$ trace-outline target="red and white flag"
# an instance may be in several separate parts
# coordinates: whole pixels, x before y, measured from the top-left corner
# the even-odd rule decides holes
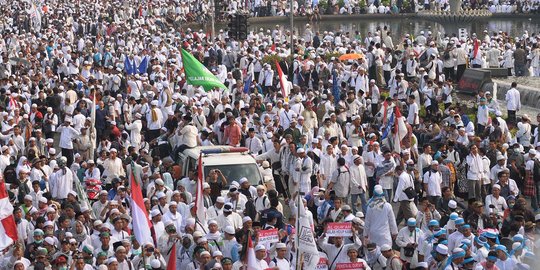
[[[395,107],[394,135],[393,139],[393,143],[395,152],[400,153],[401,153],[401,141],[404,139],[408,132],[407,127],[405,123],[405,119],[402,115],[398,107]]]
[[[0,181],[0,251],[8,247],[18,240],[17,230],[15,221],[13,215],[14,206],[10,203],[8,194],[5,185],[5,183],[2,178]]]
[[[154,243],[152,238],[150,229],[151,225],[144,203],[142,193],[141,183],[140,179],[137,179],[135,169],[136,171],[136,166],[133,164],[131,164],[130,182],[131,192],[131,210],[133,222],[133,232],[138,242],[142,245],[149,243]]]
[[[289,82],[283,73],[283,72],[278,62],[276,60],[275,63],[278,73],[280,82],[281,92],[284,98],[287,98],[289,93],[290,93],[290,89],[291,87]]]
[[[195,206],[194,206],[196,214],[196,221],[200,223],[201,224],[205,224],[206,214],[206,210],[204,206],[203,197],[203,175],[202,158],[202,154],[201,154],[198,161],[198,177],[196,185],[196,187]]]
[[[175,270],[177,269],[176,264],[176,244],[175,242],[171,248],[167,265],[167,270]]]
[[[247,270],[263,270],[259,265],[257,262],[257,258],[256,257],[254,248],[253,243],[251,238],[251,234],[249,232],[248,237],[248,247],[246,251],[247,252],[246,256],[247,264]]]

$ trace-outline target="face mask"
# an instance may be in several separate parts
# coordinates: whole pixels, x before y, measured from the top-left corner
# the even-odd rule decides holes
[[[58,270],[67,270],[68,269],[67,266],[62,266],[58,267]]]
[[[43,241],[44,240],[36,240],[33,242],[39,245],[41,245]]]

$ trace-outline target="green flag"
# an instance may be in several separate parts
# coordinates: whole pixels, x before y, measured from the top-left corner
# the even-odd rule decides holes
[[[208,69],[188,52],[182,48],[181,51],[184,70],[186,77],[187,83],[196,86],[203,86],[206,92],[215,87],[226,89],[226,86],[222,82],[217,79],[215,75],[211,73]]]

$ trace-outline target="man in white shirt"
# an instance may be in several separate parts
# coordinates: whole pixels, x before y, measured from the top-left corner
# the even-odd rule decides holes
[[[416,97],[414,95],[410,95],[409,98],[409,109],[407,118],[407,122],[412,126],[414,127],[419,124],[419,109],[417,104],[415,101]]]
[[[504,210],[508,209],[508,206],[505,199],[501,196],[500,195],[501,190],[501,186],[497,184],[495,184],[492,188],[492,194],[486,196],[485,201],[485,210],[487,215],[492,214],[492,213],[497,215],[502,218],[504,211]],[[492,206],[493,204],[493,208],[491,208]]]
[[[405,172],[404,168],[400,165],[396,167],[396,174],[398,177],[398,184],[395,191],[394,202],[399,202],[399,207],[398,212],[396,218],[396,222],[399,226],[402,220],[407,220],[416,216],[414,209],[417,207],[413,207],[414,201],[414,197],[409,198],[405,192],[406,189],[411,188],[414,190],[414,180],[411,174],[414,170],[414,163],[411,159],[407,163],[407,169]]]
[[[508,119],[506,120],[510,123],[515,123],[516,121],[516,112],[520,110],[521,109],[520,92],[516,89],[517,85],[517,82],[512,82],[511,87],[511,89],[507,91],[505,98],[507,105]]]
[[[142,140],[141,132],[143,126],[141,121],[142,115],[139,113],[135,113],[134,120],[133,122],[127,122],[125,126],[125,129],[130,131],[130,136],[132,144],[134,147],[136,152],[138,153]]]
[[[156,138],[159,137],[161,128],[162,128],[164,122],[163,117],[162,111],[158,108],[158,100],[153,100],[150,102],[151,108],[149,111],[146,116],[147,118],[147,123],[148,131],[145,137],[147,141],[151,141]]]
[[[264,245],[260,244],[255,247],[255,254],[256,258],[255,265],[259,266],[258,267],[258,269],[267,269],[269,268],[268,264],[265,260],[265,259],[267,255],[266,247]]]
[[[110,151],[110,157],[106,160],[104,161],[103,165],[104,169],[103,176],[106,177],[106,178],[108,182],[112,181],[112,179],[116,177],[125,176],[125,173],[121,159],[117,157],[117,151],[114,147]]]
[[[269,264],[270,269],[271,268],[276,268],[280,270],[289,270],[291,269],[290,262],[286,259],[287,251],[287,247],[285,243],[277,243],[276,246],[276,257],[271,260]]]
[[[249,150],[249,152],[255,155],[258,155],[262,153],[262,143],[260,139],[256,136],[255,135],[255,129],[253,128],[249,128],[248,131],[248,136],[249,136],[245,141],[245,145]]]
[[[184,127],[179,131],[179,135],[181,139],[181,142],[176,150],[174,154],[176,157],[176,153],[178,153],[182,152],[186,149],[192,148],[197,146],[198,144],[198,134],[199,132],[197,128],[193,125],[192,118],[190,115],[186,115],[183,118]]]
[[[441,191],[442,177],[438,169],[439,163],[435,160],[431,162],[431,166],[430,170],[423,174],[423,179],[424,189],[426,192],[428,198],[432,204],[436,204],[436,203],[442,195]]]
[[[183,219],[182,215],[178,212],[177,211],[177,202],[175,201],[171,201],[168,205],[169,211],[163,214],[163,222],[166,223],[171,220],[175,227],[177,232],[183,231],[182,225]]]
[[[353,155],[353,163],[350,168],[351,174],[352,175],[351,180],[351,201],[353,213],[357,212],[358,199],[359,197],[362,205],[362,211],[365,213],[367,209],[367,202],[366,198],[367,188],[367,177],[365,169],[363,163],[362,157],[358,155]]]
[[[60,169],[51,175],[49,182],[51,193],[52,198],[60,200],[65,200],[69,192],[73,190],[73,186],[74,180],[76,176],[71,170],[66,167],[66,163],[67,161],[66,157],[61,157],[56,161],[58,161],[58,165]]]
[[[481,201],[481,181],[484,177],[482,172],[486,171],[484,168],[484,163],[481,156],[479,155],[477,146],[473,144],[470,148],[470,154],[466,157],[466,161],[468,165],[467,175],[469,199],[474,198],[479,201]]]
[[[158,237],[165,234],[165,228],[164,224],[162,220],[162,216],[160,211],[158,210],[160,209],[153,209],[150,214],[152,223],[156,237]]]
[[[294,111],[290,110],[289,107],[289,103],[287,102],[286,101],[283,105],[285,110],[284,111],[280,113],[279,118],[281,124],[284,130],[288,129],[291,123],[291,121],[294,117],[295,115]]]
[[[349,247],[359,248],[363,245],[361,241],[353,227],[352,235],[354,243],[344,244],[343,237],[333,237],[333,244],[328,243],[329,237],[326,237],[326,234],[323,234],[317,241],[318,246],[327,254],[330,265],[328,269],[333,270],[336,268],[336,262],[344,261],[348,258],[347,253]]]
[[[73,140],[77,138],[81,133],[77,130],[71,126],[71,117],[66,117],[65,123],[56,130],[60,133],[60,140],[59,145],[62,150],[62,155],[67,158],[67,166],[70,167],[73,162]]]
[[[220,228],[224,228],[228,226],[232,226],[232,228],[236,231],[242,229],[243,224],[241,216],[237,213],[233,211],[233,205],[230,203],[226,203],[223,208],[223,214],[219,215],[216,219]]]
[[[429,144],[425,144],[423,148],[423,153],[419,156],[418,161],[418,172],[423,175],[425,168],[427,168],[431,163],[433,159],[433,158],[431,155],[431,147]]]
[[[218,197],[217,198],[215,204],[207,209],[207,216],[208,220],[217,219],[217,217],[223,213],[223,207],[225,203],[225,198],[221,196],[220,196]]]
[[[424,236],[423,231],[416,227],[417,223],[416,218],[408,218],[407,221],[407,226],[400,229],[396,238],[396,243],[400,248],[400,259],[405,262],[411,263],[414,257],[414,253],[418,252],[418,245],[421,240]],[[406,249],[413,249],[413,256],[407,256],[405,250]]]
[[[337,167],[337,157],[334,153],[334,148],[330,143],[326,148],[326,153],[324,153],[321,157],[320,168],[320,172],[322,180],[322,186],[320,187],[326,188],[330,180],[332,174],[335,170]]]

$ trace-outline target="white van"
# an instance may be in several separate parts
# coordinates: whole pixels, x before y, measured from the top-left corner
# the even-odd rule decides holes
[[[244,147],[218,146],[202,146],[184,150],[180,155],[179,153],[179,165],[181,166],[183,175],[187,175],[189,171],[193,171],[197,170],[198,160],[202,152],[203,180],[209,174],[210,170],[219,169],[224,175],[229,183],[236,181],[244,177],[248,179],[251,185],[255,186],[263,183],[261,173],[254,157],[248,153],[248,149]]]

